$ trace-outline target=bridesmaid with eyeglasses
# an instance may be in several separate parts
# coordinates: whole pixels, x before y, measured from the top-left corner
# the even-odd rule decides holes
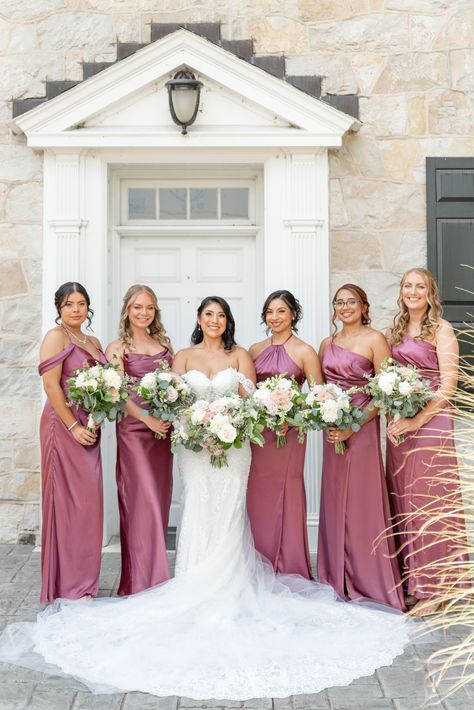
[[[172,457],[169,433],[170,423],[158,419],[147,413],[139,395],[135,394],[127,403],[128,416],[117,424],[117,455],[116,474],[120,519],[121,559],[121,577],[118,590],[119,595],[133,594],[161,583],[170,577],[166,551],[167,532],[172,492]],[[124,372],[139,381],[147,373],[156,370],[160,359],[172,364],[172,348],[161,319],[161,315],[156,296],[151,288],[142,284],[135,284],[128,289],[124,296],[119,325],[119,338],[107,346],[106,355],[113,364],[119,364]]]
[[[61,598],[73,600],[90,598],[98,594],[102,541],[103,502],[100,445],[100,428],[90,432],[87,427],[88,414],[79,407],[69,407],[67,401],[67,381],[87,362],[90,366],[107,363],[98,339],[81,329],[86,320],[89,328],[93,314],[88,293],[79,282],[67,282],[60,286],[53,297],[57,313],[56,326],[47,332],[41,345],[39,370],[47,397],[40,423],[42,498],[41,568],[41,602],[46,603]]]
[[[370,400],[363,392],[352,395],[353,402],[366,412],[367,418],[360,431],[330,429],[324,438],[320,518],[317,565],[318,579],[332,586],[342,600],[369,599],[401,610],[405,609],[393,537],[382,534],[390,525],[390,509],[381,452],[378,410],[370,409]],[[378,371],[383,360],[391,355],[388,344],[383,334],[370,327],[369,304],[365,290],[349,282],[338,289],[333,300],[333,334],[323,341],[320,348],[320,356],[325,379],[346,390],[352,387],[364,387],[367,377]],[[338,441],[344,441],[347,447],[344,454],[336,454],[334,444]],[[337,322],[342,323],[342,329],[337,329]]]
[[[265,445],[261,447],[253,445],[247,497],[247,508],[256,549],[272,563],[275,572],[285,574],[297,574],[312,580],[306,522],[306,498],[304,480],[304,469],[306,442],[298,443],[296,429],[290,428],[286,430],[286,445],[282,448],[276,448],[276,436],[274,432],[264,431]],[[279,290],[270,294],[263,305],[261,317],[271,336],[251,346],[250,352],[257,374],[257,383],[280,373],[292,377],[301,385],[307,380],[320,384],[323,380],[318,355],[312,347],[296,336],[298,324],[302,316],[301,306],[293,294],[286,290]]]
[[[399,309],[388,335],[394,359],[404,365],[415,365],[430,382],[436,397],[413,417],[390,422],[387,431],[387,474],[391,503],[394,514],[407,603],[413,616],[424,616],[436,612],[445,593],[451,594],[457,586],[464,570],[466,586],[471,586],[467,565],[465,528],[461,489],[458,473],[450,399],[457,386],[459,350],[457,341],[451,324],[442,318],[442,307],[436,282],[432,274],[424,268],[415,268],[406,272],[401,279],[399,297],[397,302]]]

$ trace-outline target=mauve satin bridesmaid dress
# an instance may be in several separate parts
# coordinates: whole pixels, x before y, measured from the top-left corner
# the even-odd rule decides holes
[[[116,473],[120,519],[121,557],[121,576],[118,592],[119,596],[133,594],[156,585],[170,577],[166,553],[166,540],[172,492],[172,457],[169,434],[165,439],[157,439],[145,423],[129,415],[117,425],[117,458]],[[138,379],[157,368],[156,360],[165,359],[171,366],[172,359],[167,349],[155,355],[125,353],[123,357],[124,369],[127,374]],[[145,409],[137,393],[132,399],[136,404]]]
[[[335,454],[334,445],[323,436],[323,460],[320,517],[317,566],[318,579],[331,585],[343,600],[366,598],[403,610],[405,609],[398,565],[395,555],[394,539],[387,534],[373,550],[374,541],[390,526],[390,509],[381,453],[379,433],[380,422],[378,415],[345,441],[347,448],[344,454]],[[334,383],[345,389],[355,386],[364,386],[367,381],[365,376],[374,373],[373,363],[363,356],[343,348],[332,342],[327,348],[322,359],[322,366],[326,381]],[[352,396],[352,401],[363,409],[369,400],[365,394],[359,393]]]
[[[429,520],[430,500],[437,509],[441,497],[450,496],[450,500],[445,503],[445,512],[462,509],[462,495],[457,470],[457,461],[453,435],[453,421],[448,409],[435,416],[415,433],[406,435],[404,442],[394,447],[387,439],[387,476],[391,504],[397,526],[396,547],[406,546],[399,552],[404,576],[408,573],[407,593],[421,599],[435,597],[441,593],[446,580],[441,579],[436,568],[436,561],[451,556],[454,565],[466,561],[464,537],[465,527],[458,514],[440,521],[430,522],[427,531],[419,536],[416,531]],[[406,336],[401,343],[392,347],[392,357],[404,365],[411,364],[420,369],[424,378],[430,379],[433,391],[439,387],[439,365],[435,346],[429,342]],[[441,543],[430,532],[439,532],[448,527],[463,538],[463,545],[447,539]],[[404,518],[423,507],[425,511],[418,513],[416,520]],[[415,572],[421,566],[426,567],[423,574]],[[448,482],[441,480],[446,472],[449,478]]]
[[[249,477],[247,496],[247,508],[256,549],[272,562],[275,571],[279,573],[298,574],[308,579],[312,579],[306,523],[306,500],[304,480],[304,466],[306,443],[298,443],[296,429],[289,428],[286,438],[287,444],[281,448],[276,447],[276,433],[266,430],[264,434],[266,444],[262,447],[252,445],[252,459]],[[299,384],[303,384],[305,378],[301,368],[290,358],[283,344],[279,345],[271,344],[254,361],[258,381],[262,381],[277,374],[284,373],[295,378]]]
[[[42,497],[41,603],[51,602],[57,598],[77,599],[85,595],[96,596],[98,592],[102,542],[103,500],[102,491],[102,472],[100,450],[100,429],[95,444],[91,446],[84,446],[78,443],[67,429],[47,399],[40,422]],[[71,342],[63,351],[40,363],[39,370],[40,376],[62,363],[61,386],[66,395],[67,379],[74,376],[74,371],[82,367],[85,361],[92,365],[96,362],[88,352]],[[73,412],[80,424],[86,426],[88,415],[78,407],[74,407]],[[105,355],[99,351],[99,363],[106,364]]]

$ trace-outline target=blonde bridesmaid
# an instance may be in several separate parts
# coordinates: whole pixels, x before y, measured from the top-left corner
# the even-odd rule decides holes
[[[41,603],[52,602],[59,597],[74,600],[96,596],[98,592],[101,556],[103,511],[101,458],[100,453],[100,430],[90,431],[86,427],[88,415],[78,407],[70,408],[67,403],[67,380],[85,364],[107,363],[98,339],[82,331],[82,326],[87,320],[90,325],[93,312],[90,307],[90,299],[84,287],[76,282],[67,282],[57,289],[54,300],[58,315],[57,326],[47,332],[41,345],[39,370],[47,397],[40,423],[42,495],[41,580]]]
[[[449,567],[457,574],[466,560],[463,516],[458,513],[463,508],[454,441],[452,415],[449,400],[456,388],[458,369],[458,345],[452,326],[442,318],[442,309],[436,282],[432,274],[424,268],[413,268],[402,276],[398,301],[399,311],[388,334],[394,358],[402,364],[415,365],[430,382],[436,396],[416,416],[392,422],[388,427],[387,458],[387,474],[400,549],[400,555],[406,586],[407,604],[413,606],[412,615],[422,616],[435,612],[439,605],[439,598],[452,584]]]
[[[170,422],[160,421],[146,412],[137,393],[127,404],[128,416],[117,424],[117,458],[116,473],[120,519],[121,557],[122,566],[118,595],[130,595],[158,584],[170,578],[166,552],[167,531],[172,492],[172,457],[169,434]],[[113,363],[118,363],[126,374],[139,380],[147,373],[158,368],[158,360],[164,360],[172,365],[172,351],[171,344],[161,320],[161,315],[156,296],[152,289],[142,284],[135,284],[129,288],[124,296],[119,328],[119,338],[111,343],[106,351],[107,358]],[[165,438],[156,438],[156,433]]]
[[[270,560],[276,572],[300,575],[308,579],[312,578],[306,522],[306,498],[304,480],[304,467],[306,443],[298,443],[296,429],[289,428],[286,434],[286,445],[282,448],[276,448],[276,434],[270,431],[264,431],[265,447],[252,446],[252,456],[247,495],[247,507],[256,549]],[[301,306],[295,297],[287,290],[279,290],[270,294],[263,305],[262,320],[272,334],[266,339],[251,346],[250,352],[257,374],[257,382],[278,374],[293,376],[301,386],[305,380],[322,383],[322,376],[318,356],[313,348],[296,336],[297,325],[302,316]]]

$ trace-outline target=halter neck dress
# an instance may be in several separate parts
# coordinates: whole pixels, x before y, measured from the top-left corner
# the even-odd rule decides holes
[[[91,446],[84,446],[77,442],[56,413],[48,399],[41,414],[40,427],[42,498],[41,570],[42,570],[40,602],[50,602],[58,598],[77,599],[87,595],[96,596],[98,592],[102,542],[103,504],[100,444],[100,430],[98,430],[96,443]],[[62,368],[60,384],[67,399],[67,380],[86,362],[91,365],[107,363],[105,356],[100,350],[97,362],[89,352],[71,342],[65,349],[41,363],[38,368],[40,376],[61,364]],[[77,421],[86,427],[88,415],[80,407],[74,406],[73,411]]]
[[[345,442],[347,447],[344,454],[336,454],[334,447],[323,435],[323,462],[317,568],[319,581],[329,583],[341,598],[347,600],[366,598],[403,610],[404,604],[398,565],[395,556],[395,544],[392,537],[382,535],[390,525],[390,510],[380,446],[380,424],[378,416],[365,424]],[[341,347],[332,341],[324,353],[322,366],[326,381],[334,383],[345,390],[355,386],[364,386],[367,381],[366,376],[374,373],[373,363],[364,356]],[[352,402],[364,409],[370,399],[363,392],[352,395]],[[381,534],[381,538],[374,550],[374,543]]]
[[[142,421],[130,415],[117,424],[117,453],[116,474],[120,520],[121,558],[121,577],[118,591],[119,595],[133,594],[163,582],[170,577],[166,553],[167,532],[172,492],[172,457],[169,433],[164,440],[155,438],[154,432]],[[124,371],[129,375],[140,380],[144,375],[158,368],[157,360],[166,360],[171,366],[172,360],[169,350],[165,349],[154,355],[125,353],[123,357]],[[132,399],[142,409],[146,409],[137,392]]]
[[[286,445],[280,449],[276,447],[276,434],[268,430],[264,431],[265,445],[261,447],[252,444],[252,456],[247,495],[247,508],[256,549],[272,563],[275,572],[289,574],[298,574],[308,579],[312,579],[306,521],[306,499],[304,479],[304,468],[306,441],[302,444],[297,441],[297,431],[293,428],[289,428],[286,438]],[[257,356],[254,362],[258,383],[277,374],[286,373],[289,377],[293,376],[300,385],[306,380],[303,371],[291,358],[285,348],[285,344],[271,344]]]
[[[464,517],[460,513],[462,509],[462,495],[458,474],[456,453],[453,436],[453,420],[448,408],[435,416],[415,433],[406,435],[405,441],[395,446],[387,439],[387,478],[390,494],[390,500],[396,524],[397,538],[397,547],[403,547],[399,554],[403,573],[407,577],[407,593],[420,599],[433,598],[440,594],[452,580],[441,577],[435,562],[450,557],[458,577],[459,571],[467,560]],[[404,365],[414,365],[420,369],[423,377],[430,380],[433,391],[439,387],[439,365],[436,348],[432,343],[406,335],[401,343],[392,347],[392,357]],[[421,536],[417,532],[424,525],[428,525]],[[438,506],[443,498],[443,512]],[[442,534],[448,527],[450,535]],[[430,519],[436,509],[435,518]]]

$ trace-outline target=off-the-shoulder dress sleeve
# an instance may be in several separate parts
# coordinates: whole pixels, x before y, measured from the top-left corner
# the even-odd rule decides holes
[[[71,342],[65,349],[45,360],[39,364],[38,369],[40,376],[52,369],[65,360],[73,348],[75,346]]]

